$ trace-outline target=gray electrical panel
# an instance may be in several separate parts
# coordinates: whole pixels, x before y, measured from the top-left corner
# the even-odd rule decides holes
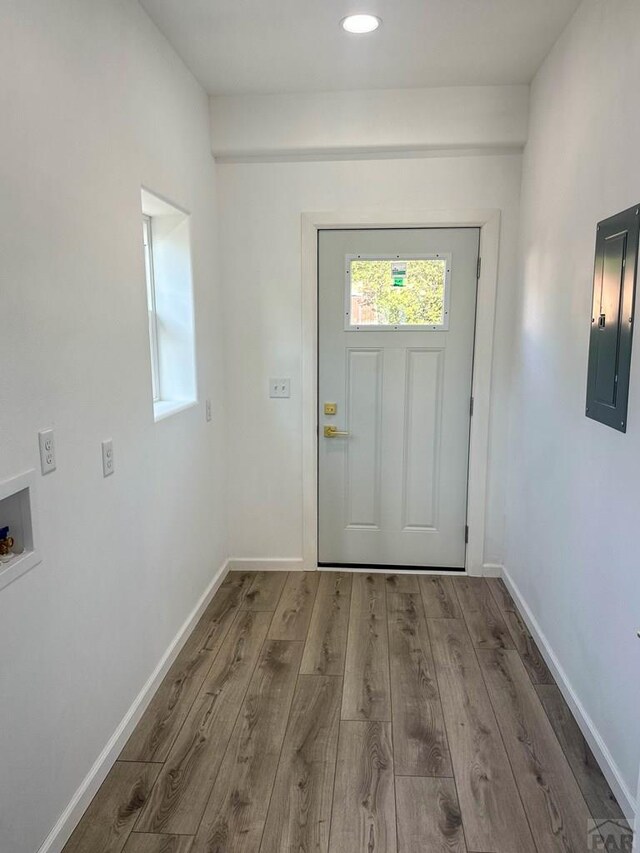
[[[635,297],[640,231],[640,205],[600,222],[597,231],[592,315],[588,370],[586,416],[622,432],[626,432]]]

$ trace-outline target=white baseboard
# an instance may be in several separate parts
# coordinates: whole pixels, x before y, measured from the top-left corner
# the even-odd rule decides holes
[[[60,853],[102,783],[112,767],[170,667],[174,661],[219,587],[229,571],[228,560],[219,569],[196,605],[175,636],[147,681],[139,693],[56,823],[39,849],[37,853]]]
[[[503,578],[545,660],[581,730],[608,782],[626,818],[633,826],[638,804],[624,781],[617,765],[598,730],[571,684],[560,662],[517,586],[505,568],[503,572]]]
[[[229,570],[236,572],[279,571],[302,571],[304,568],[303,558],[230,558],[228,561]]]
[[[300,558],[230,558],[228,562],[229,570],[233,572],[282,571],[305,571],[304,560]],[[309,570],[327,571],[332,572],[371,573],[371,569],[367,567],[346,569],[341,565],[330,566],[314,567]],[[502,573],[502,566],[490,564],[485,564],[483,568],[483,575],[500,577]],[[414,569],[406,568],[402,570],[402,574],[441,575],[447,571],[438,570],[430,571],[422,569]],[[467,572],[456,572],[456,575],[464,576]],[[389,573],[393,573],[393,568],[389,566]]]
[[[305,570],[303,558],[247,558],[233,557],[228,560],[229,570],[235,572],[280,571],[301,571]],[[503,568],[501,564],[485,563],[482,568],[482,576],[495,577],[502,577]],[[443,574],[443,571],[426,571],[422,569],[403,569],[404,574]],[[345,571],[344,567],[338,566],[317,567],[321,571]],[[350,572],[371,572],[370,568],[364,567],[360,569],[349,569]],[[316,570],[315,565],[310,570]],[[460,571],[460,575],[467,574]],[[394,571],[390,568],[390,572]]]

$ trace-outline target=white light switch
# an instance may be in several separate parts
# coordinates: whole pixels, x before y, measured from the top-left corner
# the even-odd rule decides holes
[[[205,410],[206,420],[207,422],[211,422],[212,418],[212,405],[211,400],[207,399],[205,405]]]
[[[290,379],[286,378],[277,378],[275,379],[270,379],[270,398],[290,398]]]
[[[114,473],[114,466],[113,443],[111,439],[102,442],[102,452],[103,476],[107,477]]]
[[[41,471],[43,475],[51,472],[56,469],[55,443],[53,430],[49,429],[38,433],[41,467]]]

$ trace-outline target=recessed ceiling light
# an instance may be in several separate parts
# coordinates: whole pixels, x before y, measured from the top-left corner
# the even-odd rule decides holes
[[[343,19],[341,23],[343,28],[348,32],[358,34],[363,34],[372,32],[378,28],[382,20],[374,15],[366,14],[354,14]]]

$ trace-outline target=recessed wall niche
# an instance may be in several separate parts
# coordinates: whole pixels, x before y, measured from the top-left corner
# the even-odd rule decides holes
[[[35,481],[35,471],[30,471],[0,483],[0,530],[8,526],[10,536],[14,539],[13,554],[7,561],[5,557],[0,557],[0,590],[37,565],[41,560],[38,549],[37,530],[34,501]]]

